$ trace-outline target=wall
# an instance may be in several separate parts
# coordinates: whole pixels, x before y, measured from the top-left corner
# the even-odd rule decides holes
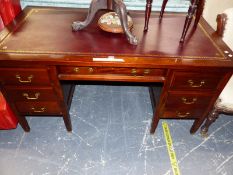
[[[207,21],[213,28],[214,29],[216,29],[217,24],[216,21],[217,14],[223,13],[223,12],[225,9],[233,7],[233,0],[206,0],[205,8],[204,9],[203,16]]]

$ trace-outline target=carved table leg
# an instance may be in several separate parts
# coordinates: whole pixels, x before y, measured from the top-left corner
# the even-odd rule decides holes
[[[207,135],[208,130],[211,124],[215,122],[219,115],[219,112],[215,109],[213,109],[213,110],[209,115],[206,120],[204,124],[201,128],[201,135],[204,137],[208,136]]]
[[[193,16],[197,8],[197,4],[199,0],[193,0],[190,6],[189,7],[188,13],[186,17],[184,26],[182,34],[180,41],[181,43],[185,41],[184,40],[190,25],[192,21]]]
[[[168,1],[169,0],[163,0],[163,1],[160,13],[160,20],[163,16],[166,5]]]
[[[92,1],[89,8],[88,14],[86,18],[83,22],[77,21],[72,24],[73,31],[77,31],[82,29],[86,27],[91,23],[94,18],[97,11],[101,9],[107,9],[114,10],[118,15],[120,19],[121,23],[121,24],[129,42],[131,43],[129,44],[137,45],[138,42],[137,41],[136,37],[132,35],[132,34],[129,30],[128,26],[127,13],[126,7],[122,0],[92,0]]]
[[[145,18],[144,32],[145,31],[149,30],[148,29],[149,20],[151,12],[152,4],[153,0],[147,0],[146,3]]]
[[[87,17],[86,18],[83,22],[79,21],[77,21],[73,22],[72,27],[73,31],[77,31],[82,29],[86,27],[91,23],[94,18],[97,11],[101,9],[107,9],[107,0],[92,0],[92,1],[89,8]]]
[[[122,0],[114,0],[113,3],[113,10],[118,14],[121,24],[129,42],[131,43],[129,44],[137,45],[138,42],[136,37],[132,35],[132,34],[129,30],[128,26],[127,13],[126,7]]]

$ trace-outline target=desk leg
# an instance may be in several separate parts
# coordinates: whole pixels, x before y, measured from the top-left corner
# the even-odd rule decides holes
[[[159,117],[157,117],[158,115],[156,114],[157,110],[157,104],[158,106],[157,102],[158,104],[157,98],[159,98],[157,94],[158,93],[155,89],[157,88],[155,88],[152,86],[153,87],[149,87],[149,90],[151,102],[153,111],[153,116],[151,126],[150,133],[153,134],[154,134],[157,127],[159,121]]]
[[[159,122],[159,117],[156,116],[158,116],[154,111],[154,113],[151,125],[150,133],[153,134],[154,134],[156,129]]]
[[[69,113],[66,111],[65,112],[63,115],[63,120],[65,124],[67,131],[70,132],[72,131],[72,126]]]
[[[0,91],[3,93],[5,98],[6,98],[11,109],[14,113],[17,118],[19,123],[25,132],[29,132],[30,130],[29,124],[28,123],[25,117],[25,116],[22,115],[18,113],[18,112],[14,104],[12,103],[11,102],[8,98],[7,100],[7,94],[5,90],[6,89],[4,89],[0,87]]]
[[[21,116],[21,114],[18,118],[19,123],[25,132],[29,132],[30,130],[30,128],[26,119],[25,116]]]
[[[146,3],[145,18],[144,32],[145,31],[149,30],[148,29],[149,20],[151,12],[152,4],[153,0],[147,0]]]

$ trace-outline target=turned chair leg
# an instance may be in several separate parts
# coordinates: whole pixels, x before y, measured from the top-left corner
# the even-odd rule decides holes
[[[204,9],[205,0],[192,0],[191,3],[191,5],[189,7],[188,13],[186,17],[185,23],[183,29],[182,35],[180,41],[182,43],[184,42],[186,35],[192,21],[192,19],[194,15],[194,13],[196,13],[195,17],[196,16],[194,24],[194,28],[196,28],[198,24]]]
[[[204,9],[205,1],[206,0],[191,0],[191,4],[189,7],[188,13],[186,17],[185,22],[183,29],[181,39],[180,37],[180,42],[183,43],[185,39],[186,35],[192,21],[192,19],[194,15],[194,13],[196,13],[195,17],[196,16],[194,24],[194,28],[196,28],[201,17]],[[147,0],[146,4],[145,19],[144,31],[147,31],[148,29],[149,20],[151,12],[152,5],[152,1],[154,0]],[[168,1],[169,0],[163,0],[163,1],[160,13],[160,20],[162,19],[166,5]]]
[[[204,138],[205,137],[208,135],[208,130],[211,124],[214,123],[219,116],[219,111],[218,113],[217,109],[214,108],[210,114],[208,116],[204,124],[201,128],[201,134]]]
[[[145,18],[145,22],[144,29],[145,33],[148,29],[149,20],[151,12],[152,4],[153,0],[147,0],[146,3]]]
[[[188,13],[186,17],[185,22],[183,29],[182,35],[180,41],[181,43],[185,41],[184,40],[190,25],[192,21],[193,16],[197,8],[197,4],[198,0],[193,0],[190,6],[189,5]]]
[[[163,0],[163,1],[160,13],[160,20],[163,16],[166,5],[168,1],[169,0]]]
[[[199,0],[198,5],[197,3],[197,8],[195,17],[194,28],[196,28],[203,13],[205,2],[205,0]]]

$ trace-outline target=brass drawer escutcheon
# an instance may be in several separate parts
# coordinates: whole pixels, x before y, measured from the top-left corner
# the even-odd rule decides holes
[[[75,73],[79,73],[80,69],[77,67],[73,69]]]
[[[132,69],[131,72],[132,75],[136,76],[137,72],[137,70],[136,69]]]
[[[144,69],[144,74],[148,74],[152,71],[150,69]]]
[[[189,80],[186,82],[188,82],[190,87],[194,88],[198,88],[203,86],[205,83],[204,79],[203,81],[202,79],[199,84],[195,84],[193,80]]]
[[[16,75],[16,77],[20,83],[31,83],[32,81],[33,75],[31,75],[26,78],[28,80],[22,80],[22,77],[20,75]]]
[[[176,112],[177,116],[177,117],[184,118],[189,116],[190,114],[190,112],[183,113],[179,112]]]
[[[190,100],[186,99],[188,98],[183,97],[181,98],[183,103],[186,104],[194,104],[197,100],[197,98],[193,98]]]
[[[94,71],[95,70],[91,67],[89,68],[88,69],[89,73],[93,73]]]
[[[46,111],[46,108],[44,107],[39,108],[41,109],[37,109],[33,107],[31,109],[34,111],[32,112],[38,113],[42,113]]]
[[[25,98],[26,97],[27,100],[37,100],[39,98],[40,94],[39,92],[37,93],[36,94],[35,92],[34,97],[30,97],[28,93],[24,93],[22,94]]]

